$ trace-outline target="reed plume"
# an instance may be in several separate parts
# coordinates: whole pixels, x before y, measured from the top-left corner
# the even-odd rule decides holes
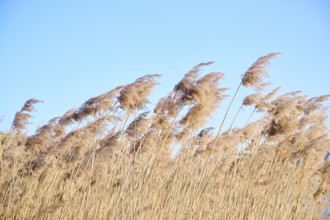
[[[268,73],[265,69],[265,67],[269,65],[271,59],[272,59],[279,55],[281,53],[271,53],[261,57],[244,73],[242,77],[242,82],[243,86],[248,87],[253,87],[259,90],[264,88],[265,85],[263,81],[263,78],[268,77]]]
[[[20,111],[16,113],[13,121],[11,130],[17,133],[22,133],[25,131],[26,127],[26,126],[29,122],[29,120],[31,117],[31,112],[35,111],[34,105],[43,101],[36,99],[33,98],[26,101],[26,102]]]
[[[193,106],[189,110],[185,117],[180,121],[180,124],[188,127],[190,126],[194,126],[195,130],[205,125],[206,121],[218,107],[219,103],[225,98],[224,91],[227,89],[223,88],[219,88],[219,82],[222,78],[224,74],[220,73],[213,72],[206,75],[197,81],[195,86],[191,89],[187,95],[187,99],[191,102]]]
[[[141,109],[145,107],[145,106],[148,102],[149,95],[151,94],[153,88],[158,84],[155,80],[155,78],[157,78],[161,76],[157,74],[153,74],[151,75],[146,75],[137,79],[136,81],[126,86],[120,91],[120,95],[118,99],[119,102],[122,108],[127,111],[131,111]]]

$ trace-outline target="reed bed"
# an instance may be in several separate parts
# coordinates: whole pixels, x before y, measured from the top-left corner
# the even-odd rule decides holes
[[[270,84],[264,81],[268,75],[265,67],[280,53],[272,53],[261,57],[244,73],[233,96],[227,96],[227,89],[220,84],[224,73],[216,72],[201,74],[202,69],[213,62],[202,63],[191,69],[166,97],[161,98],[152,109],[147,108],[150,94],[158,84],[159,75],[146,75],[127,85],[118,87],[98,96],[90,98],[77,109],[71,109],[61,116],[53,118],[31,135],[27,135],[26,127],[39,99],[29,99],[16,115],[9,133],[0,133],[0,219],[7,219],[282,219],[312,219],[329,218],[324,210],[329,204],[330,183],[329,138],[329,129],[326,125],[327,110],[324,104],[330,96],[326,95],[310,98],[298,92],[279,94],[280,88],[269,89]],[[208,121],[219,107],[227,109],[217,129],[208,127]],[[239,109],[233,109],[233,102],[242,102],[235,97],[246,86],[253,92],[244,98]],[[236,127],[235,123],[243,108],[251,110],[251,114],[242,125]],[[229,114],[235,116],[230,127],[225,129]],[[262,114],[257,120],[251,120],[257,112]],[[229,106],[222,106],[225,99],[229,100]]]

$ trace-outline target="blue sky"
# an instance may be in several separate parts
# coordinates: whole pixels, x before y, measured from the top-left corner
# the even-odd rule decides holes
[[[16,111],[20,109],[26,100],[32,97],[40,99],[45,102],[37,105],[38,112],[34,113],[34,126],[38,126],[52,118],[61,115],[70,108],[77,107],[90,97],[102,93],[122,84],[126,84],[145,74],[156,73],[164,75],[160,79],[161,85],[156,89],[152,101],[168,93],[190,68],[203,61],[215,61],[214,65],[205,69],[205,73],[209,71],[218,71],[226,73],[221,86],[232,88],[226,94],[232,94],[245,70],[260,56],[273,52],[284,53],[274,60],[268,69],[274,86],[282,86],[282,92],[301,90],[307,95],[314,96],[330,93],[330,3],[326,0],[309,1],[305,0],[249,1],[221,1],[217,0],[189,1],[110,1],[69,1],[65,0],[49,1],[30,1],[0,0],[0,100],[0,130],[8,130]],[[218,118],[222,115],[221,110],[210,123],[214,125],[219,124]],[[245,96],[248,91],[242,90],[240,94]]]

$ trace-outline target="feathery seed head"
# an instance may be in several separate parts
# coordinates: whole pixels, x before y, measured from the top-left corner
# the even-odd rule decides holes
[[[255,106],[262,98],[262,94],[260,93],[255,93],[253,94],[252,94],[248,96],[245,97],[243,101],[243,105],[246,106]]]
[[[137,79],[135,82],[130,84],[126,86],[120,91],[120,95],[118,99],[119,103],[121,104],[121,108],[127,111],[131,111],[144,108],[147,103],[152,90],[158,83],[154,79],[161,76],[157,74],[153,74],[151,75],[146,75],[142,77]]]
[[[219,88],[219,81],[223,78],[223,73],[211,72],[195,82],[197,83],[192,87],[190,91],[187,95],[187,99],[194,104],[190,109],[186,115],[180,122],[181,125],[186,126],[192,126],[196,129],[204,125],[206,121],[211,115],[218,107],[219,103],[226,97],[223,93],[228,89],[224,88]]]
[[[248,87],[253,87],[259,89],[264,86],[263,83],[263,79],[264,77],[268,77],[268,73],[265,69],[267,65],[269,65],[271,59],[275,57],[281,53],[271,53],[269,54],[261,57],[244,73],[242,77],[242,82],[243,86]]]
[[[35,111],[34,105],[43,101],[36,99],[32,98],[32,99],[27,100],[21,110],[22,111],[17,112],[15,115],[12,125],[12,130],[16,132],[17,133],[21,133],[26,129],[26,125],[29,124],[29,119],[31,118],[31,114],[28,113],[32,113],[30,112]]]

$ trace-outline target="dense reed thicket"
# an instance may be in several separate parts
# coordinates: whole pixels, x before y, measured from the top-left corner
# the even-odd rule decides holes
[[[201,76],[201,69],[213,63],[202,63],[191,69],[166,97],[161,98],[150,112],[147,108],[149,96],[157,85],[158,75],[146,75],[125,86],[121,86],[88,100],[76,109],[71,109],[62,116],[53,118],[31,135],[26,135],[26,128],[35,106],[40,100],[30,98],[16,115],[11,130],[0,134],[0,219],[320,219],[324,209],[329,203],[330,186],[329,129],[326,125],[327,113],[324,103],[330,95],[310,98],[297,92],[279,95],[279,87],[267,93],[269,84],[264,81],[267,76],[266,67],[278,53],[271,53],[258,59],[243,75],[234,95],[228,96],[224,87],[220,86],[223,74],[215,71]],[[225,98],[229,100],[229,106],[220,105],[227,110],[217,128],[204,127]],[[232,102],[240,102],[235,96],[245,87],[251,87],[254,92],[243,100],[239,109],[233,109]],[[244,107],[252,106],[252,113],[240,127],[234,127],[236,119]],[[228,114],[235,115],[229,128],[223,128]],[[256,112],[262,113],[258,120],[250,121]]]

